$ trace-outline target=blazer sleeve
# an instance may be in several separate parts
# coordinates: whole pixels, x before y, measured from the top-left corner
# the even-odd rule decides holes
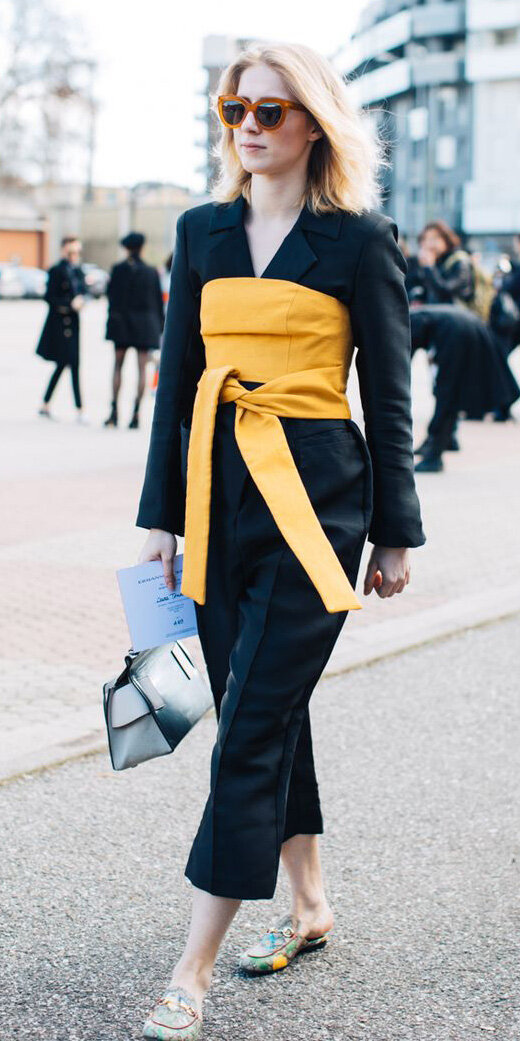
[[[170,278],[169,299],[167,307],[151,433],[145,475],[139,505],[136,525],[145,528],[156,528],[180,535],[184,535],[185,494],[181,476],[180,424],[186,399],[193,399],[196,386],[187,388],[186,383],[196,381],[195,371],[189,361],[190,346],[194,335],[200,337],[200,293],[193,287],[188,263],[186,229],[186,211],[177,220],[175,246]]]
[[[154,268],[154,290],[157,309],[157,313],[160,325],[161,332],[163,331],[164,325],[164,306],[162,288],[160,276],[158,271]]]
[[[365,434],[373,466],[373,514],[367,539],[375,545],[389,547],[418,547],[426,541],[422,526],[419,502],[415,486],[411,402],[411,347],[409,306],[405,285],[407,263],[397,243],[397,226],[389,217],[382,217],[362,247],[355,277],[354,291],[350,306],[354,340],[357,349],[355,359],[365,426]]]

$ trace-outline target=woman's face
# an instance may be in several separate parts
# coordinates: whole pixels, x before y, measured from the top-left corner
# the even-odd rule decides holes
[[[428,228],[423,234],[421,244],[425,251],[431,252],[436,258],[439,257],[447,251],[448,246],[442,235],[434,228]]]
[[[296,164],[306,164],[315,140],[323,134],[316,127],[312,117],[305,111],[289,109],[282,126],[268,132],[256,122],[253,112],[248,112],[241,126],[233,130],[234,142],[238,155],[244,169],[252,174],[282,174]],[[267,65],[260,64],[246,69],[241,75],[236,94],[252,102],[267,97],[275,97],[294,101],[281,75]]]

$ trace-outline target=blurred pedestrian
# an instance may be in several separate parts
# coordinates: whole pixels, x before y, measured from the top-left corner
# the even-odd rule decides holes
[[[510,258],[510,271],[505,274],[502,281],[502,288],[511,295],[518,307],[520,307],[520,234],[516,234],[513,239],[514,254]]]
[[[83,413],[79,379],[80,323],[79,315],[84,303],[87,290],[84,274],[80,265],[81,243],[77,236],[65,236],[61,242],[61,260],[48,271],[47,286],[44,298],[50,306],[36,350],[39,357],[55,362],[55,369],[47,386],[39,412],[40,416],[51,418],[49,403],[62,373],[66,367],[70,368],[72,386],[78,422],[82,423],[86,422]]]
[[[414,286],[410,296],[411,301],[427,304],[453,304],[467,308],[472,311],[484,321],[488,321],[494,290],[493,279],[482,266],[478,254],[472,255],[462,248],[460,237],[444,222],[439,220],[426,224],[419,237],[418,268],[414,272]]]
[[[113,266],[107,288],[108,310],[106,339],[114,341],[115,357],[112,385],[112,397],[111,410],[104,427],[118,426],[118,399],[121,387],[123,363],[129,346],[135,348],[138,361],[138,383],[132,418],[129,424],[131,430],[139,427],[139,411],[146,384],[146,365],[151,351],[158,348],[164,321],[164,308],[161,284],[157,270],[143,261],[141,254],[145,241],[145,236],[137,232],[131,232],[119,242],[128,251],[125,260]]]
[[[416,280],[422,287],[421,304],[449,304],[462,303],[468,306],[474,296],[475,290],[474,270],[469,254],[462,249],[460,237],[444,222],[439,220],[426,224],[419,236],[419,247],[417,258],[419,269],[416,273]]]
[[[187,942],[165,994],[157,1002],[145,1024],[144,1036],[169,1041],[199,1038],[202,1028],[202,1004],[221,943],[242,900],[272,899],[281,860],[289,876],[291,904],[239,958],[242,971],[266,975],[286,968],[300,952],[325,946],[334,920],[324,886],[319,849],[323,824],[313,758],[309,701],[350,609],[362,607],[353,593],[366,537],[373,543],[362,590],[386,598],[402,593],[410,579],[409,549],[425,543],[414,479],[410,385],[410,329],[404,258],[398,246],[396,222],[375,210],[379,146],[356,110],[334,65],[307,46],[268,43],[239,54],[221,75],[214,107],[222,123],[220,147],[221,171],[212,201],[186,210],[178,219],[171,288],[148,458],[137,523],[149,531],[140,562],[161,560],[166,587],[172,591],[177,535],[185,535],[181,592],[193,599],[218,720],[207,802],[185,871],[192,884],[192,920]],[[367,439],[352,419],[345,392],[354,346]],[[286,1036],[297,1011],[288,1001],[276,1036]],[[247,1037],[249,1024],[241,1022],[237,1033]],[[170,813],[162,798],[161,815]]]
[[[434,383],[435,409],[428,427],[426,439],[414,452],[423,457],[414,469],[419,472],[438,472],[443,470],[442,454],[451,448],[459,413],[463,413],[465,418],[481,420],[487,414],[502,409],[508,410],[513,402],[520,397],[520,389],[511,371],[497,350],[490,331],[476,314],[447,304],[411,308],[412,351],[423,348],[433,356],[436,372]]]
[[[498,340],[499,346],[503,354],[507,357],[520,344],[520,236],[514,236],[515,255],[504,259],[504,263],[507,267],[499,272],[496,295],[491,309],[490,324]]]

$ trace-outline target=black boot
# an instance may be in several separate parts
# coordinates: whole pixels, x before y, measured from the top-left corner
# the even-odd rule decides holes
[[[417,455],[426,456],[432,454],[436,454],[435,447],[435,443],[431,438],[427,437],[418,447],[414,449],[414,454]],[[444,449],[446,451],[460,451],[460,444],[455,434],[452,434],[449,439]]]
[[[118,423],[118,419],[117,404],[115,400],[113,400],[111,406],[111,410],[110,414],[104,423],[105,428],[110,426],[117,427]]]
[[[139,407],[140,403],[138,399],[136,399],[133,413],[128,429],[138,429],[139,425]]]
[[[455,434],[452,434],[449,440],[445,450],[450,451],[460,451],[460,444]]]
[[[423,456],[422,460],[415,465],[415,472],[441,472],[444,468],[441,454],[432,452],[431,452]]]

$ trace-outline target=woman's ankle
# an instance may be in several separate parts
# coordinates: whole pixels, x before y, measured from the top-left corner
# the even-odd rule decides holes
[[[203,996],[209,988],[211,983],[213,971],[213,965],[203,962],[199,959],[191,959],[182,957],[174,968],[172,975],[172,980],[185,986],[188,990],[191,988]]]
[[[332,912],[324,893],[293,894],[291,909],[292,913],[300,921],[304,936],[309,934],[313,938],[331,929],[334,921]]]

